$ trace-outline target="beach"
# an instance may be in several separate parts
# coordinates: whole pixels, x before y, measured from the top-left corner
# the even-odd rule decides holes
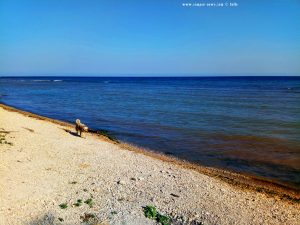
[[[1,105],[0,110],[0,132],[2,138],[0,146],[1,161],[0,166],[0,225],[31,224],[159,224],[155,221],[145,217],[143,207],[148,205],[155,206],[158,212],[169,217],[174,224],[299,224],[300,216],[299,192],[294,190],[270,184],[264,190],[265,181],[256,181],[261,187],[255,186],[255,180],[244,182],[223,175],[217,176],[218,172],[210,172],[194,169],[182,163],[176,163],[174,159],[168,160],[166,156],[156,157],[142,151],[136,151],[102,136],[88,133],[84,139],[76,136],[74,127],[66,123],[43,118],[32,114],[23,112]]]
[[[282,185],[300,189],[300,164],[299,115],[300,105],[298,105],[300,81],[299,77],[149,77],[6,77],[0,78],[0,102],[7,105],[43,116],[73,123],[78,117],[92,129],[105,131],[120,141],[129,143],[192,162],[199,165],[223,169],[271,180]]]

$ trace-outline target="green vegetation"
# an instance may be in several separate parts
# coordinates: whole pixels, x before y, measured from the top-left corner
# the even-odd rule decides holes
[[[61,223],[62,221],[63,223],[64,219],[60,217],[58,219]]]
[[[90,209],[93,205],[94,204],[92,199],[90,199],[92,198],[88,199],[85,201],[83,202],[88,205],[89,205]]]
[[[153,206],[149,206],[149,205],[144,208],[144,213],[145,217],[149,218],[150,219],[156,219],[157,215],[157,211],[155,207]]]
[[[73,205],[77,207],[81,206],[81,204],[77,202],[73,204]]]
[[[65,209],[69,206],[65,203],[63,203],[58,206],[62,209]]]
[[[169,225],[170,223],[170,218],[164,215],[158,214],[157,217],[157,222],[161,223],[163,225]]]
[[[170,218],[157,212],[156,208],[153,206],[146,205],[148,206],[144,207],[144,213],[145,217],[149,218],[150,219],[156,220],[159,223],[163,225],[169,225],[170,223]]]
[[[117,211],[112,211],[111,213],[112,215],[116,215],[117,213]]]
[[[80,199],[78,199],[76,203],[72,204],[75,205],[77,207],[81,206],[82,204],[82,200]]]

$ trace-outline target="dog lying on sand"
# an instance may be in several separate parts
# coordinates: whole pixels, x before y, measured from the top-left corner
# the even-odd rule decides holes
[[[79,119],[76,119],[76,126],[75,128],[78,136],[79,135],[81,137],[83,137],[84,132],[88,132],[88,127],[84,124],[81,123]]]

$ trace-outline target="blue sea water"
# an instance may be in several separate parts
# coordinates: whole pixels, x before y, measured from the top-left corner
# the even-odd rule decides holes
[[[226,169],[258,176],[300,189],[300,77],[160,77],[135,78],[130,77],[3,77],[0,80],[0,101],[5,104],[45,116],[70,122],[74,122],[78,118],[91,128],[106,130],[120,140],[185,159],[203,165]]]

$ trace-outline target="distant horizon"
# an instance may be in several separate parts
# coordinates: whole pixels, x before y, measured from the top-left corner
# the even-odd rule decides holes
[[[7,78],[11,78],[42,77],[70,77],[95,78],[100,77],[107,78],[135,78],[133,77],[142,78],[153,78],[158,77],[164,78],[162,77],[170,78],[175,77],[173,78],[180,77],[178,78],[187,77],[185,78],[194,77],[204,78],[207,77],[300,77],[300,75],[298,74],[291,75],[283,74],[268,74],[270,75],[245,74],[243,75],[239,74],[234,75],[226,74],[220,75],[222,74],[213,74],[215,75],[209,74],[205,75],[193,74],[152,74],[154,75],[148,74],[111,74],[107,75],[103,74],[75,74],[65,75],[67,74],[57,75],[52,74],[50,75],[0,75],[0,78],[7,77]]]

